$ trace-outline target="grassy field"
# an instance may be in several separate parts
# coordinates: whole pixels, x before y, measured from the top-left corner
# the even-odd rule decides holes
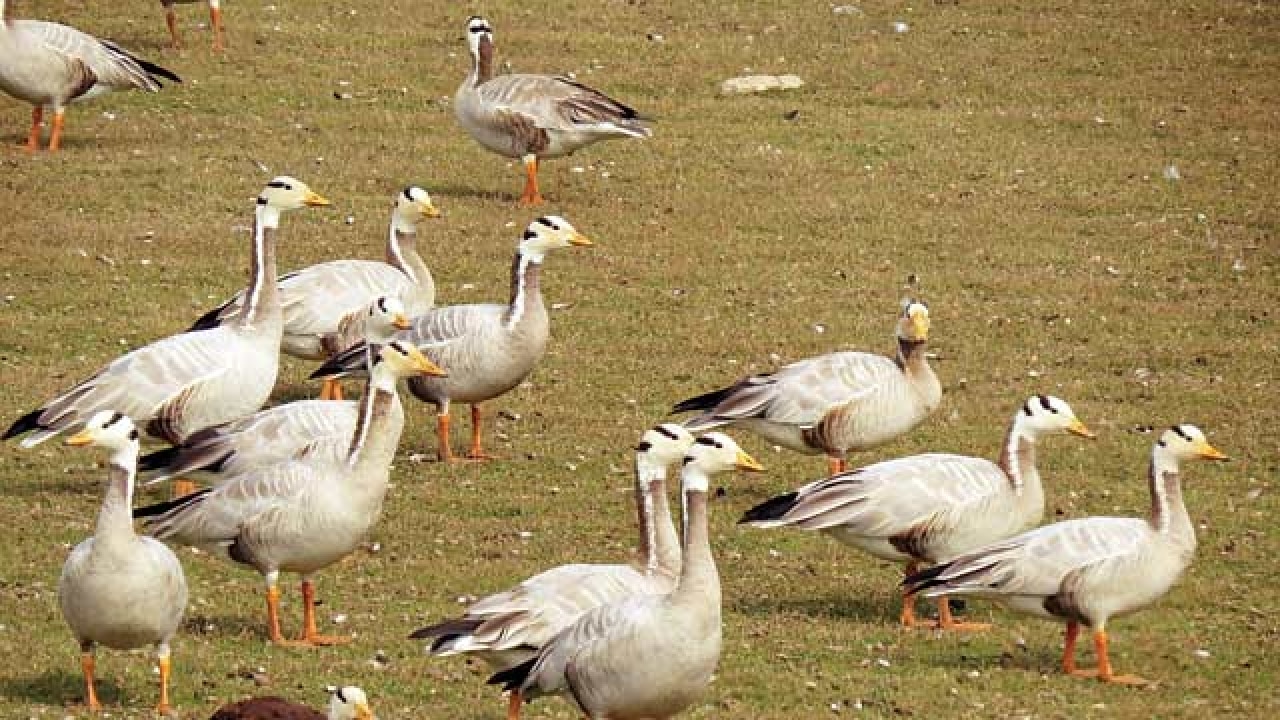
[[[1011,412],[1031,392],[1061,395],[1100,436],[1095,442],[1055,437],[1040,452],[1050,518],[1145,513],[1149,427],[1194,421],[1235,463],[1185,468],[1186,496],[1201,539],[1198,561],[1160,607],[1111,625],[1116,668],[1160,680],[1153,689],[1106,687],[1057,674],[1062,629],[973,601],[970,614],[997,623],[994,631],[959,638],[897,628],[896,569],[813,534],[736,528],[733,521],[752,504],[821,475],[825,464],[737,435],[770,472],[730,479],[712,508],[713,539],[725,586],[725,648],[717,681],[689,717],[1142,718],[1277,717],[1280,633],[1277,617],[1277,395],[1280,131],[1280,5],[1254,2],[1013,3],[865,3],[839,14],[826,2],[667,3],[569,0],[543,5],[289,0],[226,2],[229,51],[211,56],[203,6],[179,7],[188,48],[170,51],[158,2],[19,2],[14,15],[59,20],[116,40],[187,79],[158,95],[118,94],[72,108],[61,155],[19,153],[30,108],[0,96],[0,258],[0,418],[5,425],[126,350],[176,331],[245,283],[253,197],[272,174],[293,173],[335,202],[332,209],[291,214],[282,228],[282,269],[339,257],[381,257],[392,194],[411,182],[427,187],[446,216],[430,224],[422,248],[445,304],[505,298],[510,251],[532,212],[515,208],[520,169],[476,146],[452,121],[451,97],[466,69],[465,16],[482,10],[495,25],[499,56],[516,71],[571,72],[655,117],[653,141],[609,143],[543,166],[543,194],[598,245],[550,258],[543,287],[555,306],[551,352],[527,385],[485,409],[499,463],[448,467],[408,457],[435,451],[430,408],[413,402],[375,551],[321,574],[323,630],[354,633],[352,645],[310,652],[266,645],[258,575],[182,551],[192,593],[186,631],[176,640],[174,700],[183,718],[203,718],[227,700],[269,691],[320,706],[326,682],[364,685],[382,718],[501,719],[504,707],[477,663],[427,658],[408,632],[461,609],[460,598],[502,589],[536,571],[571,560],[622,561],[634,546],[629,447],[679,399],[794,359],[841,348],[889,352],[897,303],[912,292],[929,300],[944,401],[936,415],[900,441],[854,458],[855,464],[932,449],[995,457]],[[57,611],[56,577],[69,547],[90,533],[103,487],[99,456],[49,442],[32,451],[0,448],[0,490],[8,517],[0,547],[0,717],[76,717],[82,690],[74,644]],[[100,691],[113,717],[147,717],[154,700],[154,665],[145,655],[102,652]],[[717,83],[747,70],[802,75],[804,89],[760,96],[720,98]],[[286,359],[279,399],[316,395],[305,365]],[[529,707],[529,717],[573,718],[568,705],[556,699]],[[300,621],[292,577],[285,603],[288,632]]]

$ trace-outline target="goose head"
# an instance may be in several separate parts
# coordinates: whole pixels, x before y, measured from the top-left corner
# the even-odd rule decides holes
[[[491,54],[493,48],[492,27],[484,17],[478,16],[471,16],[467,22],[467,37],[469,50],[473,58],[478,59],[485,53]]]
[[[372,358],[372,375],[377,386],[384,389],[394,386],[395,381],[421,375],[444,377],[447,373],[423,354],[419,349],[410,343],[399,340],[393,340],[377,348]]]
[[[1209,444],[1203,432],[1196,425],[1180,424],[1173,426],[1164,432],[1155,445],[1154,451],[1158,455],[1164,454],[1176,461],[1204,459],[1210,460],[1227,461],[1229,457]]]
[[[139,433],[133,421],[121,413],[109,410],[103,410],[94,414],[79,432],[67,438],[64,443],[69,446],[99,446],[115,451],[125,450],[139,443]]]
[[[327,206],[331,204],[327,199],[311,190],[305,183],[289,176],[278,176],[267,183],[257,198],[257,204],[259,221],[262,227],[278,228],[279,217],[281,213],[306,207]]]
[[[1033,437],[1051,433],[1069,433],[1088,438],[1097,437],[1076,416],[1073,410],[1065,401],[1053,396],[1037,394],[1029,398],[1018,412],[1015,422],[1019,429],[1023,430]]]
[[[690,447],[683,459],[682,484],[685,491],[707,492],[709,488],[709,477],[736,469],[753,472],[763,471],[764,467],[748,454],[729,436],[720,432],[711,432],[698,437]]]
[[[434,205],[428,192],[419,186],[408,186],[397,197],[393,217],[393,223],[398,231],[410,233],[415,233],[420,222],[425,219],[439,218],[441,213]]]
[[[384,343],[390,340],[397,331],[410,329],[411,325],[402,301],[394,296],[379,296],[365,309],[365,342]]]
[[[541,262],[549,250],[573,246],[592,246],[592,241],[577,231],[570,223],[560,216],[542,216],[531,222],[527,227],[518,246],[520,254],[536,262]]]
[[[897,325],[896,334],[899,340],[910,343],[919,343],[927,341],[930,324],[929,311],[927,306],[924,302],[910,298],[902,303],[902,312]]]
[[[358,687],[353,686],[329,687],[330,699],[327,716],[329,720],[376,720],[372,712],[365,692]]]
[[[674,423],[663,423],[652,428],[644,433],[635,449],[637,465],[643,470],[655,474],[660,473],[683,457],[694,442],[694,436],[682,426]]]

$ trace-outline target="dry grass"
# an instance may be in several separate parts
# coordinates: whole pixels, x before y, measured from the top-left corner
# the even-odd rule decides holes
[[[537,570],[575,558],[622,559],[632,545],[628,447],[677,400],[754,370],[838,347],[888,351],[893,313],[911,274],[931,304],[944,407],[918,430],[860,462],[935,448],[993,456],[1011,410],[1032,391],[1062,395],[1101,436],[1094,444],[1057,438],[1041,453],[1052,517],[1143,512],[1149,425],[1196,421],[1237,463],[1187,469],[1189,503],[1200,528],[1199,562],[1160,608],[1112,625],[1117,667],[1162,680],[1155,691],[1102,687],[1056,674],[1060,628],[973,603],[998,629],[972,638],[901,632],[893,623],[895,570],[813,535],[742,530],[731,524],[751,504],[817,476],[822,464],[742,440],[771,470],[764,478],[734,479],[714,509],[714,538],[726,586],[726,645],[719,678],[693,717],[803,718],[850,717],[1276,717],[1276,515],[1277,187],[1280,9],[1270,3],[863,3],[863,15],[834,15],[829,4],[556,2],[543,13],[521,3],[229,2],[229,53],[211,58],[200,7],[180,7],[189,49],[169,52],[158,3],[20,2],[17,14],[63,20],[113,39],[180,72],[189,82],[159,95],[121,94],[73,108],[61,156],[0,154],[4,274],[0,289],[0,416],[6,423],[127,349],[175,331],[244,282],[250,200],[270,173],[293,172],[336,201],[335,209],[289,216],[280,255],[286,268],[342,256],[379,257],[391,195],[410,181],[428,186],[448,216],[432,225],[425,254],[449,303],[502,297],[516,229],[532,216],[511,206],[520,176],[470,142],[453,123],[448,101],[464,70],[463,19],[481,9],[495,22],[500,55],[520,70],[571,71],[658,117],[653,142],[608,144],[545,166],[544,193],[598,247],[551,258],[545,278],[549,299],[571,305],[554,314],[554,346],[529,386],[492,405],[519,416],[493,422],[503,462],[473,468],[398,462],[376,552],[322,574],[325,619],[345,612],[352,646],[309,653],[264,644],[258,577],[184,552],[193,594],[188,631],[177,640],[175,701],[186,718],[206,717],[219,702],[259,691],[244,675],[263,667],[273,691],[319,704],[321,683],[356,682],[369,689],[383,718],[501,718],[502,706],[475,665],[427,659],[404,635],[424,622],[459,611],[458,596],[500,589]],[[0,716],[61,717],[80,691],[73,644],[58,615],[54,586],[67,546],[88,534],[101,491],[95,457],[51,444],[30,452],[0,449],[0,488],[12,519],[0,543]],[[114,716],[142,717],[153,700],[151,663],[110,651],[102,657],[103,695]],[[786,94],[720,99],[715,84],[745,69],[800,73],[809,85]],[[9,146],[24,137],[28,107],[0,98],[0,138]],[[403,450],[431,452],[429,413],[414,404]],[[313,394],[300,364],[287,362],[283,395]],[[533,705],[530,717],[571,717],[561,701]]]

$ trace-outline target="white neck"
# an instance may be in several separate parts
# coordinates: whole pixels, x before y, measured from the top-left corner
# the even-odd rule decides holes
[[[274,229],[278,227],[281,213],[279,209],[268,204],[260,204],[256,206],[255,217],[256,215],[257,224],[261,227]]]
[[[506,324],[508,330],[514,328],[522,317],[526,309],[527,292],[526,283],[526,273],[531,265],[538,265],[542,263],[544,256],[544,252],[533,250],[526,250],[522,248],[518,255],[518,262],[514,270],[513,282],[514,286],[511,301],[509,315]]]
[[[636,496],[638,504],[638,515],[639,528],[643,541],[642,554],[646,570],[650,572],[657,570],[659,565],[657,531],[654,516],[654,499],[652,487],[653,482],[665,479],[665,468],[656,465],[643,454],[636,454]]]

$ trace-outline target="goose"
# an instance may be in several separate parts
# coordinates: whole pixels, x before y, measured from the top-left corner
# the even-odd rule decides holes
[[[1066,402],[1053,396],[1034,395],[1017,410],[1007,431],[998,463],[971,456],[931,453],[892,459],[816,481],[790,493],[775,497],[747,511],[739,522],[760,528],[787,527],[821,531],[842,542],[884,560],[905,563],[907,575],[1037,525],[1043,516],[1044,493],[1036,462],[1036,443],[1044,436],[1063,433],[1094,437]],[[955,622],[945,597],[938,600],[939,628],[950,630],[984,630],[985,624]],[[913,596],[904,595],[900,624],[909,627],[916,625]]]
[[[807,454],[826,453],[831,475],[845,471],[847,451],[868,449],[890,441],[915,427],[938,407],[943,389],[924,355],[930,326],[928,308],[922,301],[906,300],[896,328],[898,351],[896,359],[863,352],[837,352],[797,361],[774,372],[749,376],[728,387],[682,401],[673,408],[673,413],[701,411],[684,423],[694,433],[728,425],[739,426],[763,436],[768,442]]]
[[[322,636],[316,629],[313,574],[352,553],[379,518],[404,417],[396,391],[396,378],[414,371],[438,375],[444,372],[410,345],[395,340],[379,348],[370,347],[371,369],[347,455],[337,462],[294,460],[261,466],[215,486],[169,501],[136,510],[134,516],[143,519],[143,529],[157,538],[204,549],[259,571],[266,581],[269,640],[278,645],[331,645],[350,639]],[[301,574],[304,619],[301,640],[288,642],[280,632],[278,576],[281,571]]]
[[[427,191],[417,186],[409,186],[396,196],[389,229],[385,262],[348,259],[325,262],[283,275],[278,280],[284,320],[282,352],[300,359],[322,361],[351,346],[360,336],[345,329],[378,297],[386,295],[400,300],[408,317],[419,315],[434,307],[435,285],[431,274],[416,249],[420,220],[441,216]],[[215,327],[242,315],[245,295],[243,291],[198,319],[190,328],[196,330]],[[330,397],[337,389],[337,385],[326,382],[324,397]],[[356,362],[362,362],[363,355],[360,351]]]
[[[620,565],[578,564],[558,566],[527,579],[510,590],[485,597],[472,604],[462,616],[414,631],[409,638],[432,638],[431,653],[437,656],[468,654],[478,656],[499,672],[534,658],[544,644],[583,613],[602,604],[639,594],[661,595],[673,590],[681,567],[680,545],[668,507],[665,485],[668,466],[680,461],[695,439],[681,426],[665,422],[645,432],[635,450],[635,494],[639,532],[638,563]],[[509,695],[508,718],[518,718],[522,699],[518,688]]]
[[[1095,677],[1104,683],[1145,684],[1143,677],[1116,674],[1109,659],[1107,625],[1109,619],[1134,613],[1156,602],[1170,590],[1193,559],[1196,546],[1194,526],[1183,502],[1179,468],[1181,462],[1199,459],[1226,461],[1229,457],[1209,444],[1203,432],[1194,425],[1180,423],[1163,432],[1153,447],[1148,476],[1152,504],[1148,518],[1090,517],[1054,523],[975,550],[905,578],[904,587],[931,597],[959,594],[992,599],[1022,613],[1066,622],[1062,670],[1072,676]],[[1092,629],[1098,668],[1082,670],[1075,664],[1075,647],[1081,624]]]
[[[330,202],[296,179],[283,176],[270,181],[257,199],[247,311],[233,323],[206,330],[169,336],[121,356],[78,385],[18,419],[4,432],[4,440],[26,434],[20,445],[27,449],[80,425],[102,409],[119,410],[152,437],[176,445],[203,428],[241,418],[257,410],[266,402],[276,380],[281,332],[281,312],[275,284],[275,236],[282,213],[305,206],[327,206]]]
[[[545,644],[538,656],[515,667],[494,674],[489,681],[511,691],[519,690],[526,701],[549,694],[569,695],[586,718],[618,720],[671,717],[691,704],[704,692],[718,664],[721,645],[721,596],[719,579],[709,543],[707,500],[711,475],[737,468],[756,472],[764,469],[729,437],[716,431],[699,437],[682,462],[683,517],[683,563],[676,588],[665,595],[632,596],[591,609]]]
[[[544,216],[531,221],[518,244],[512,264],[510,301],[505,304],[476,304],[439,307],[412,319],[412,328],[397,335],[399,339],[413,343],[434,361],[450,370],[448,377],[411,379],[409,389],[416,397],[438,407],[437,428],[440,461],[455,461],[450,445],[450,403],[456,401],[470,404],[472,424],[471,444],[466,459],[479,461],[491,458],[482,449],[480,403],[501,396],[521,383],[533,370],[545,352],[549,334],[549,319],[540,288],[541,267],[547,253],[558,248],[593,245],[591,241],[560,216]],[[333,358],[313,374],[313,378],[333,377],[359,371],[359,345]]]
[[[220,482],[261,465],[303,456],[310,458],[322,457],[335,461],[345,457],[358,417],[358,404],[352,401],[332,402],[321,399],[296,401],[264,409],[244,418],[204,429],[192,435],[179,445],[149,453],[139,460],[139,469],[148,476],[145,486],[180,477],[197,476]],[[399,301],[393,297],[381,296],[372,303],[360,322],[354,324],[368,342],[382,344],[390,341],[397,329],[404,329],[409,325]]]
[[[131,516],[136,464],[139,450],[139,431],[128,417],[118,412],[106,410],[94,414],[80,432],[65,439],[69,446],[98,446],[110,451],[107,488],[94,535],[78,544],[65,561],[57,589],[61,611],[81,650],[81,665],[86,685],[86,705],[95,712],[102,708],[95,689],[95,646],[99,644],[118,649],[130,649],[154,644],[159,666],[160,693],[156,711],[166,715],[170,710],[168,687],[171,672],[170,643],[181,624],[187,601],[187,586],[180,562],[168,547],[150,537],[138,537],[134,532]]]
[[[473,66],[455,94],[455,115],[462,128],[484,148],[502,156],[521,159],[526,173],[526,183],[518,203],[523,206],[536,206],[544,202],[538,188],[537,175],[540,159],[567,155],[597,141],[618,137],[649,138],[652,133],[635,110],[594,89],[565,77],[530,74],[494,75],[494,46],[491,26],[483,17],[473,16],[467,21],[467,37]]]
[[[181,79],[169,70],[137,57],[110,41],[97,38],[74,28],[53,22],[11,19],[7,0],[0,0],[0,90],[33,106],[31,128],[26,146],[28,152],[38,151],[44,108],[52,108],[54,116],[48,151],[60,150],[66,106],[73,101],[94,97],[115,90],[135,88],[153,93],[162,88],[161,79],[179,83]]]
[[[253,698],[223,706],[211,716],[209,720],[376,720],[365,693],[359,686],[329,687],[330,698],[326,714],[322,714],[308,707],[291,702],[279,697],[269,697]]]
[[[213,36],[212,45],[213,52],[221,52],[224,48],[224,33],[222,23],[222,15],[220,7],[220,0],[206,0],[209,7],[210,21]],[[171,37],[173,49],[181,48],[182,44],[177,28],[176,14],[174,8],[175,4],[193,4],[202,0],[160,0],[165,12],[166,23]]]

